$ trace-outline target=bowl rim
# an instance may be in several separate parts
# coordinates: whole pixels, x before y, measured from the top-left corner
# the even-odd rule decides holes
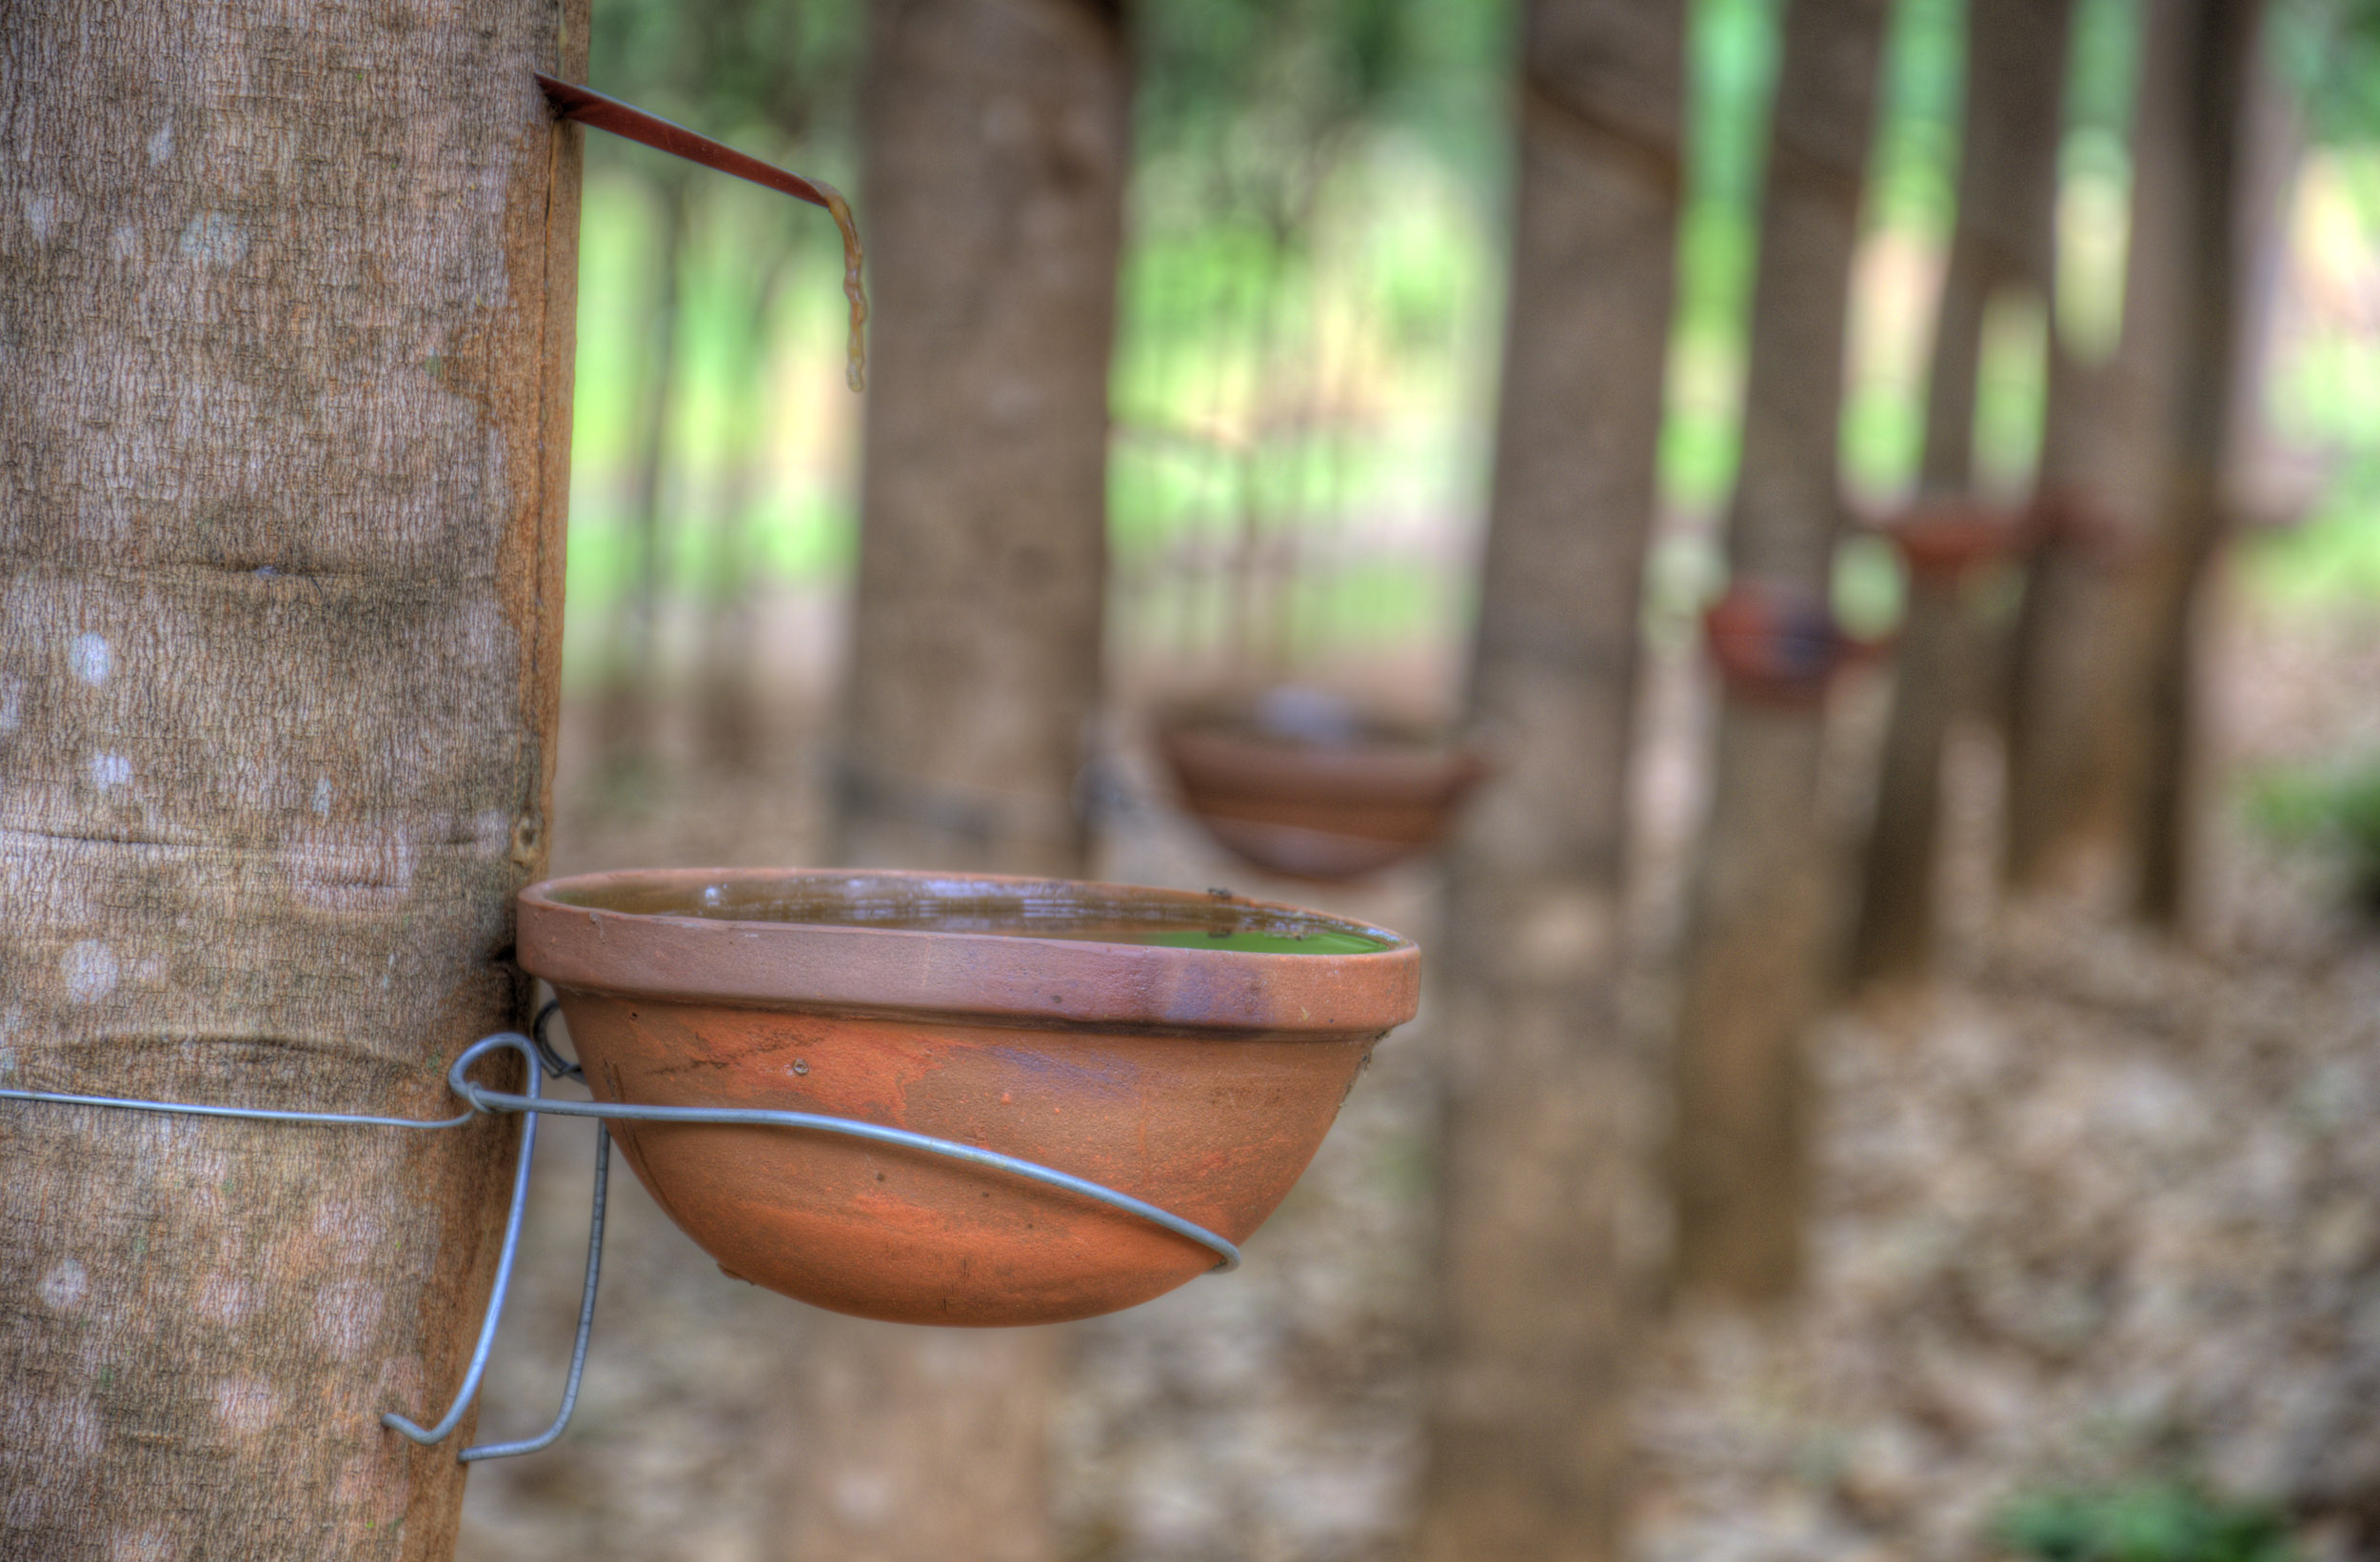
[[[523,968],[561,990],[740,1006],[916,1015],[1050,1025],[1127,1026],[1191,1032],[1381,1033],[1412,1018],[1418,1007],[1420,948],[1389,929],[1279,902],[1148,886],[993,874],[834,868],[668,868],[619,870],[543,880],[519,892],[518,958]],[[618,886],[673,888],[786,880],[945,882],[1212,906],[1220,899],[1254,911],[1291,915],[1379,939],[1385,948],[1346,954],[1287,954],[1036,938],[1030,935],[740,919],[570,904],[558,897]]]

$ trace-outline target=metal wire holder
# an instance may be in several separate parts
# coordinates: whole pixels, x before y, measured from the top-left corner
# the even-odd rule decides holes
[[[541,1094],[544,1078],[585,1079],[580,1066],[555,1053],[545,1033],[558,1005],[549,1001],[538,1012],[529,1034],[500,1032],[482,1038],[458,1056],[446,1073],[447,1085],[467,1106],[452,1117],[433,1119],[252,1108],[0,1088],[2,1100],[281,1122],[433,1130],[460,1127],[481,1115],[524,1114],[525,1120],[507,1217],[489,1299],[463,1382],[443,1416],[426,1428],[394,1410],[382,1414],[383,1425],[422,1445],[440,1444],[454,1433],[478,1394],[490,1359],[513,1274],[525,1216],[539,1116],[551,1114],[598,1119],[588,1247],[580,1308],[561,1407],[546,1430],[525,1440],[466,1446],[457,1455],[465,1463],[518,1455],[547,1448],[561,1436],[576,1409],[588,1347],[601,1270],[611,1140],[605,1122],[616,1120],[763,1126],[839,1135],[921,1151],[1057,1187],[1150,1222],[1209,1249],[1218,1256],[1217,1273],[1239,1268],[1239,1248],[1220,1235],[1139,1198],[1056,1168],[964,1143],[840,1116],[779,1110],[663,1106],[550,1098]],[[466,1073],[482,1058],[502,1049],[519,1052],[528,1063],[526,1094],[496,1091],[470,1081]]]

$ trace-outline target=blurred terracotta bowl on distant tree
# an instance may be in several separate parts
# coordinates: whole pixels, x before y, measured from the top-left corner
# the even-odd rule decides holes
[[[1376,1041],[1416,1013],[1419,950],[1395,933],[1294,908],[1210,894],[961,874],[698,869],[598,874],[534,884],[519,896],[521,965],[554,986],[587,1083],[597,1099],[645,1105],[816,1113],[928,1136],[1043,1165],[1143,1201],[1238,1244],[1270,1216],[1314,1155]],[[1215,1267],[1219,1256],[1194,1239],[1081,1194],[918,1148],[778,1125],[618,1121],[612,1129],[630,1165],[663,1209],[730,1275],[835,1311],[902,1322],[982,1326],[1053,1322],[1096,1315],[1153,1298]]]
[[[1787,587],[1740,580],[1706,607],[1703,616],[1705,641],[1727,692],[1755,704],[1792,709],[1816,708],[1836,676],[1875,651],[1876,647],[1846,635],[1823,599]]]
[[[1926,579],[1955,580],[1971,571],[2020,552],[2033,539],[2033,518],[2028,511],[2012,511],[1970,504],[1940,504],[1919,506],[1883,529],[1914,575]]]
[[[1386,719],[1323,691],[1290,686],[1250,699],[1178,706],[1159,716],[1156,744],[1171,771],[1184,806],[1218,842],[1261,871],[1296,879],[1337,882],[1365,876],[1430,850],[1443,840],[1464,799],[1490,770],[1478,750],[1420,725]]]

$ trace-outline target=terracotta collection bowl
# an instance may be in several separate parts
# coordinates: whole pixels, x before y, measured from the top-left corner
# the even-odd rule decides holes
[[[1445,837],[1461,802],[1489,771],[1479,753],[1435,731],[1388,720],[1313,690],[1283,689],[1257,699],[1177,707],[1157,722],[1156,742],[1174,778],[1184,806],[1218,842],[1259,870],[1293,878],[1332,882],[1365,876],[1429,850]]]
[[[1795,709],[1816,707],[1836,675],[1877,649],[1854,640],[1840,629],[1824,601],[1794,590],[1739,581],[1704,609],[1704,637],[1724,686],[1731,694],[1758,704]]]
[[[520,895],[520,963],[554,986],[591,1090],[603,1101],[824,1112],[936,1136],[1033,1160],[1141,1198],[1239,1243],[1269,1216],[1310,1160],[1378,1039],[1416,1012],[1419,950],[1399,935],[1310,912],[1210,894],[999,877],[844,871],[662,870],[548,880]],[[678,1224],[731,1275],[834,1311],[915,1324],[1013,1325],[1083,1318],[1150,1300],[1215,1266],[1215,1254],[1190,1239],[1067,1191],[913,1149],[774,1126],[616,1122],[612,1131],[640,1179]]]

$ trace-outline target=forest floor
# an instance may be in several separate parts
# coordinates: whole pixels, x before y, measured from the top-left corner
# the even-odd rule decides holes
[[[2347,914],[2323,864],[2258,843],[2225,805],[2214,907],[2187,949],[2122,930],[2077,899],[1995,909],[1990,890],[1990,753],[1973,742],[1954,766],[1951,934],[1942,974],[1925,993],[1839,1011],[1813,1040],[1824,1100],[1811,1280],[1802,1305],[1771,1319],[1679,1312],[1663,1321],[1636,1394],[1638,1562],[1988,1558],[1992,1516],[2016,1494],[2177,1475],[2288,1506],[2313,1558],[2380,1556],[2380,940]],[[1073,1562],[1371,1562],[1393,1555],[1420,1453],[1437,1049],[1426,1011],[1381,1050],[1315,1166],[1229,1279],[1201,1281],[1134,1312],[1075,1327],[1055,1496]],[[720,1275],[625,1176],[617,1181],[605,1283],[580,1419],[558,1450],[476,1471],[466,1504],[466,1562],[768,1562],[802,1431],[784,1414],[803,1346],[803,1309]],[[643,783],[597,785],[584,751],[566,753],[555,867],[814,860],[819,788],[799,730],[790,725],[740,775],[668,757]],[[2379,750],[2380,621],[2235,623],[2218,657],[2220,722],[2240,772]],[[557,1392],[583,1252],[585,1134],[548,1130],[520,1296],[488,1385],[484,1434],[541,1425]],[[1216,855],[1121,744],[1104,821],[1104,876],[1318,900],[1429,939],[1437,886],[1425,868],[1335,897],[1261,882]],[[1657,699],[1643,942],[1656,957],[1675,923],[1677,845],[1694,806],[1668,779],[1694,746],[1695,702],[1680,677]],[[1657,957],[1633,1007],[1654,1068],[1662,1002]]]

